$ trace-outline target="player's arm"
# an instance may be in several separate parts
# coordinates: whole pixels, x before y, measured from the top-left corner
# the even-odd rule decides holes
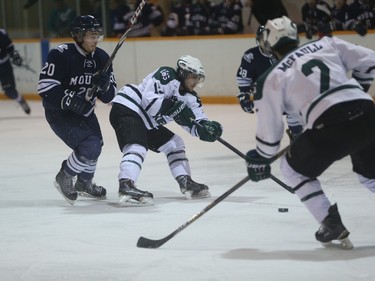
[[[70,110],[77,114],[82,115],[88,113],[92,109],[93,105],[85,100],[84,96],[87,90],[85,86],[78,89],[70,89],[63,84],[64,73],[68,72],[65,66],[65,62],[67,59],[63,54],[66,50],[61,46],[59,50],[55,49],[50,51],[46,62],[41,71],[38,86],[38,93],[49,105],[62,110]]]
[[[253,79],[251,78],[250,69],[250,63],[248,58],[246,57],[250,54],[246,54],[242,57],[241,64],[237,71],[236,80],[237,78],[237,84],[240,92],[237,95],[238,100],[243,111],[249,113],[253,113],[254,103],[253,105],[252,92],[253,87],[254,89]]]

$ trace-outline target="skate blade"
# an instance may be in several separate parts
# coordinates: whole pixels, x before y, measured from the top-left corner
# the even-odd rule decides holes
[[[55,180],[54,185],[54,186],[58,191],[70,205],[74,205],[75,200],[72,200],[65,196],[61,190],[59,185]]]
[[[78,192],[78,195],[84,197],[94,199],[100,200],[104,200],[108,198],[105,196],[102,197],[94,196],[88,193],[84,192]]]
[[[342,238],[344,239],[334,240],[326,243],[322,243],[323,246],[327,248],[336,248],[340,249],[349,250],[353,249],[354,246],[353,245],[349,238]]]
[[[192,200],[199,199],[208,198],[212,196],[208,190],[203,190],[198,193],[195,193],[195,195],[192,191],[186,190],[184,194],[186,199],[188,200]]]
[[[122,195],[118,197],[120,197],[120,201],[121,205],[126,206],[150,206],[154,204],[153,198],[149,197],[141,197],[138,199],[132,197],[130,196]]]

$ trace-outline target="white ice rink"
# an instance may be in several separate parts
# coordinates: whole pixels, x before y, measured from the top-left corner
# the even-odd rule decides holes
[[[170,174],[164,155],[149,152],[137,185],[141,189],[154,193],[155,205],[150,207],[123,207],[118,204],[118,168],[121,157],[113,130],[108,122],[109,105],[98,104],[96,111],[101,123],[105,144],[98,164],[95,181],[107,188],[108,198],[105,202],[79,198],[74,206],[70,206],[53,187],[53,181],[62,161],[70,154],[70,150],[53,134],[44,118],[44,112],[39,101],[30,102],[32,113],[27,117],[14,101],[1,100],[0,108],[0,281],[7,281],[182,281],[298,281],[375,281],[375,195],[360,185],[351,170],[349,158],[334,164],[321,178],[325,192],[333,202],[337,202],[344,223],[351,233],[350,237],[355,248],[351,250],[325,249],[315,240],[314,235],[318,225],[296,197],[271,180],[256,183],[248,182],[235,192],[158,249],[142,249],[135,246],[140,235],[153,239],[161,239],[175,230],[246,176],[244,160],[220,143],[206,143],[194,138],[174,124],[167,126],[184,138],[194,179],[209,186],[213,197],[202,200],[188,201],[180,193],[178,186]],[[224,127],[223,139],[245,153],[254,147],[255,116],[243,113],[238,105],[205,105],[205,111],[209,117],[222,123]],[[272,166],[274,175],[281,179],[278,160]],[[279,213],[277,208],[289,208],[289,213]],[[283,147],[289,143],[285,137]]]

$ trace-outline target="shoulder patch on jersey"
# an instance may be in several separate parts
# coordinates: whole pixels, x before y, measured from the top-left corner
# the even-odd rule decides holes
[[[254,58],[254,54],[251,52],[247,53],[245,53],[243,57],[245,61],[247,61],[248,63],[252,63],[251,62]]]
[[[68,49],[68,45],[66,44],[61,44],[56,47],[56,48],[59,52],[63,53],[65,49],[66,51]]]
[[[177,78],[177,74],[175,70],[173,68],[169,67],[160,67],[155,73],[153,76],[155,79],[159,80],[162,85],[165,85],[169,83],[170,81],[178,79]]]

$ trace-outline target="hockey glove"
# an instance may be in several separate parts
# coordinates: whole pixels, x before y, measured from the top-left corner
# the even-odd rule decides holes
[[[191,109],[185,104],[181,101],[176,101],[173,106],[166,111],[165,115],[167,115],[174,119],[174,121],[178,124],[182,126],[192,127],[192,121],[195,120],[195,116]]]
[[[93,87],[95,87],[97,88],[96,92],[99,94],[103,94],[103,93],[107,92],[110,86],[110,74],[104,71],[99,71],[93,75],[92,80]]]
[[[17,66],[22,66],[23,60],[21,56],[19,54],[17,50],[14,50],[11,54],[12,63]]]
[[[197,125],[197,130],[200,140],[209,142],[213,142],[217,140],[217,138],[221,136],[223,128],[222,128],[221,124],[215,121],[211,121],[203,120],[199,122],[199,125]]]
[[[269,178],[271,175],[271,171],[270,160],[259,155],[255,148],[254,150],[250,150],[246,155],[247,170],[250,179],[255,182]]]
[[[86,101],[86,100],[76,95],[77,94],[73,91],[69,92],[66,89],[65,94],[66,94],[64,98],[62,99],[61,104],[61,108],[64,110],[70,110],[80,115],[81,115],[85,112],[86,108],[90,107],[91,103]]]
[[[238,94],[237,97],[243,110],[244,111],[248,113],[254,113],[253,108],[254,108],[254,104],[252,100],[251,99],[251,94],[248,92],[242,92]]]

